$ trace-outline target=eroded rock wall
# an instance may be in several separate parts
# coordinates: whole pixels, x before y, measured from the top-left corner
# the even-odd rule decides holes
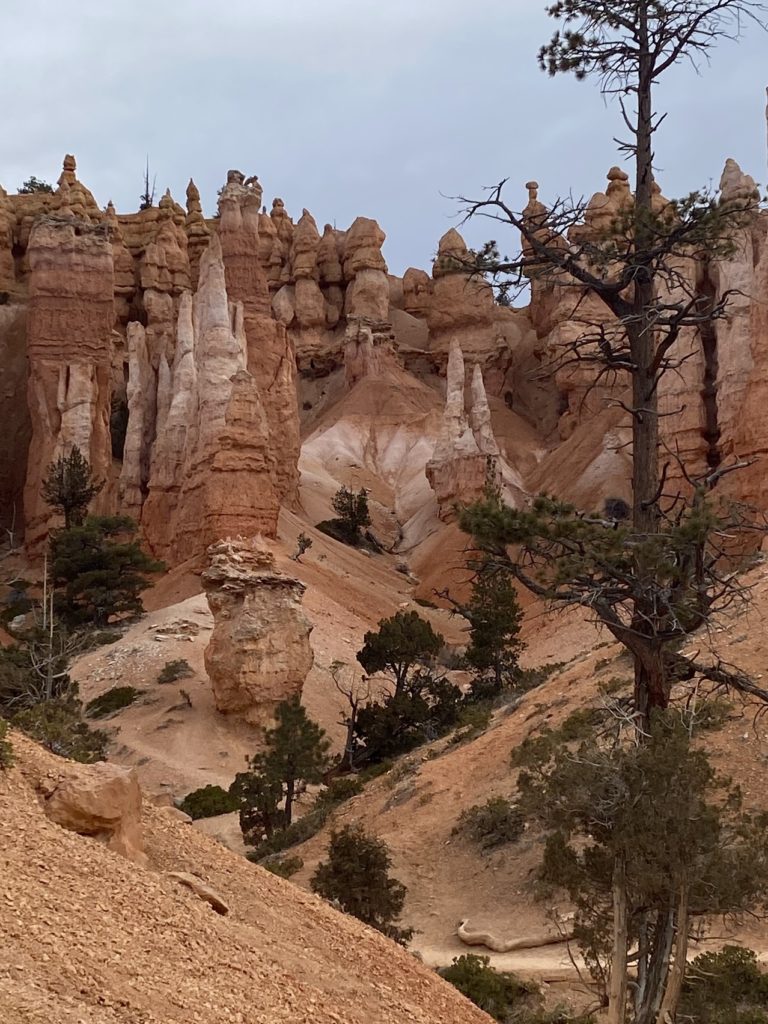
[[[76,445],[89,460],[96,478],[107,481],[111,462],[109,418],[110,414],[114,279],[111,247],[105,232],[76,216],[59,215],[40,218],[31,231],[27,253],[29,268],[29,304],[27,328],[27,347],[29,366],[27,396],[32,426],[24,498],[27,544],[34,549],[44,540],[53,519],[39,492],[49,464]],[[97,501],[107,500],[102,494]]]

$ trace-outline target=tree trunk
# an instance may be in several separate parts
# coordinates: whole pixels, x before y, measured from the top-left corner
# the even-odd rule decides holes
[[[659,519],[658,404],[655,367],[656,343],[653,321],[656,286],[649,253],[653,246],[652,215],[653,180],[653,155],[652,151],[653,119],[652,83],[653,60],[648,32],[648,0],[638,3],[637,17],[640,53],[638,71],[634,226],[633,314],[626,328],[632,361],[633,525],[636,534],[647,535],[657,532]],[[663,663],[659,656],[641,660],[635,653],[635,702],[640,725],[646,732],[653,708],[664,704],[665,689]],[[632,629],[642,636],[654,636],[656,613],[652,599],[654,566],[644,566],[642,552],[638,552],[637,589]]]
[[[609,992],[609,1003],[606,1024],[624,1024],[626,1012],[627,990],[628,985],[627,960],[628,922],[625,863],[622,856],[618,856],[614,865],[612,886],[613,906],[613,946]]]
[[[668,974],[673,942],[675,917],[674,909],[670,907],[666,912],[659,912],[651,946],[651,953],[647,976],[645,998],[636,1016],[636,1024],[653,1024],[657,1019],[664,991],[666,978]]]
[[[291,778],[286,783],[286,792],[284,809],[285,815],[286,826],[291,824],[292,818],[292,808],[295,790],[295,779]]]
[[[674,959],[668,973],[664,995],[657,1020],[659,1024],[672,1024],[675,1018],[686,970],[689,934],[688,885],[685,881],[681,883],[677,913]]]

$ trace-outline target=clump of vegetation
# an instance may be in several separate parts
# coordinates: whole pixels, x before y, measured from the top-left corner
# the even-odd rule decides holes
[[[85,712],[88,717],[95,718],[102,718],[107,717],[132,704],[145,692],[130,685],[113,687],[94,698],[85,705]]]
[[[28,585],[26,581],[15,581],[11,588],[10,592],[5,601],[5,606],[0,613],[0,622],[4,624],[9,624],[14,617],[21,615],[25,615],[34,608],[32,600],[28,596],[26,592]]]
[[[317,795],[315,802],[315,807],[328,807],[332,809],[355,796],[360,794],[363,790],[363,782],[355,775],[335,777]]]
[[[193,673],[192,669],[186,659],[176,659],[166,663],[158,675],[157,682],[161,684],[165,684],[174,682],[184,678],[190,677]]]
[[[93,648],[110,645],[116,642],[124,635],[120,629],[111,628],[91,631],[87,634],[88,645]]]
[[[82,719],[80,701],[73,696],[39,702],[14,714],[12,721],[14,726],[55,754],[84,763],[91,763],[105,759],[109,738],[106,732],[90,728]]]
[[[302,532],[297,536],[297,544],[296,551],[290,556],[294,561],[298,562],[301,560],[301,556],[313,546],[313,541],[309,536]]]
[[[762,972],[754,950],[726,945],[721,951],[701,954],[692,961],[686,972],[678,1017],[693,1021],[697,1024],[765,1024],[768,1020],[768,974]]]
[[[474,739],[488,729],[492,718],[493,707],[490,701],[477,702],[469,701],[461,710],[458,717],[458,728],[451,739],[451,744],[460,744]]]
[[[366,489],[362,488],[356,493],[343,485],[332,499],[332,505],[337,517],[317,524],[318,530],[350,546],[360,546],[366,538],[371,543],[371,537],[364,537],[363,530],[367,530],[371,523]]]
[[[396,615],[380,621],[378,630],[365,633],[363,648],[357,653],[357,660],[367,674],[387,674],[393,682],[393,691],[380,702],[370,702],[356,710],[354,725],[354,740],[362,746],[361,761],[369,764],[389,759],[448,732],[456,724],[461,706],[461,691],[444,678],[433,675],[431,670],[444,645],[443,637],[434,631],[431,625],[414,611],[400,611]]]
[[[685,963],[693,916],[754,911],[768,903],[768,816],[745,813],[739,791],[712,770],[705,751],[694,747],[687,727],[676,712],[655,713],[645,742],[596,732],[566,746],[546,735],[518,749],[520,804],[525,816],[542,824],[546,836],[541,877],[544,882],[565,888],[576,907],[575,937],[601,996],[608,999],[615,984],[627,984],[629,956],[640,946],[642,970],[674,948],[674,964],[667,968],[666,998],[678,1000],[683,975],[673,965]],[[615,912],[624,938],[618,946],[614,945]],[[648,949],[641,945],[652,922]]]
[[[281,858],[273,855],[273,857],[267,857],[258,862],[260,866],[274,874],[286,879],[290,878],[300,870],[304,865],[303,859],[297,856]]]
[[[332,831],[328,851],[328,859],[319,865],[312,877],[311,883],[312,890],[329,900],[336,900],[343,910],[403,945],[409,941],[414,930],[399,927],[397,923],[403,908],[407,889],[399,881],[390,877],[391,860],[386,843],[368,834],[359,826],[345,826],[342,831]]]
[[[189,793],[179,804],[179,808],[195,820],[211,817],[233,812],[239,809],[238,801],[235,797],[218,785],[209,784]]]
[[[533,997],[538,995],[538,988],[532,983],[523,981],[511,973],[498,971],[491,967],[489,957],[467,954],[453,959],[451,966],[438,970],[439,975],[453,985],[469,1000],[497,1021],[504,1022],[518,1018],[519,1011],[529,1009]]]
[[[460,611],[470,623],[470,641],[465,653],[465,660],[479,679],[490,679],[498,692],[511,685],[518,667],[518,657],[525,646],[519,636],[522,622],[522,613],[510,573],[495,568],[490,558],[485,558],[478,564],[469,603]]]
[[[55,190],[53,186],[49,183],[33,175],[26,179],[18,190],[18,194],[22,195],[29,194],[53,194]]]
[[[256,844],[253,850],[247,854],[248,859],[258,863],[265,857],[272,854],[276,854],[307,841],[319,832],[326,822],[333,808],[326,807],[311,810],[287,826],[283,826],[278,823],[283,820],[281,815],[273,826],[272,831]],[[249,843],[249,839],[244,831],[244,840]]]
[[[258,826],[262,827],[263,837],[248,858],[260,864],[262,858],[307,841],[323,827],[333,811],[345,801],[362,792],[364,780],[359,776],[345,776],[336,778],[318,792],[312,808],[300,818],[286,826],[283,813],[276,806],[281,796],[277,791],[263,798],[263,803],[252,812],[257,825],[256,831],[249,829],[251,818],[241,810],[241,824],[245,838],[247,832],[252,836],[258,835]],[[267,813],[271,815],[271,831],[267,833],[263,827],[265,818],[264,802],[267,806]],[[257,777],[255,781],[257,786],[265,783]]]
[[[517,804],[502,797],[492,797],[485,804],[476,805],[462,813],[453,832],[467,835],[483,849],[490,849],[518,841],[524,833],[526,822],[525,816]]]
[[[8,769],[14,762],[13,751],[11,743],[7,736],[8,730],[8,726],[7,722],[0,718],[0,769]]]
[[[434,631],[430,623],[413,611],[399,611],[394,616],[380,620],[378,630],[365,632],[363,648],[357,653],[357,660],[367,674],[386,673],[392,676],[395,686],[395,697],[405,690],[409,675],[416,666],[427,666],[436,658],[444,644],[444,638]]]

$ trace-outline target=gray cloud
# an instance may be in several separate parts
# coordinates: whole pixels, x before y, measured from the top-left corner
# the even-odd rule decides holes
[[[345,227],[359,214],[377,217],[387,233],[386,254],[393,271],[427,265],[440,235],[455,222],[456,204],[444,196],[479,193],[482,186],[509,176],[510,198],[524,200],[522,184],[533,176],[541,182],[543,199],[569,191],[588,194],[603,186],[605,170],[619,160],[612,138],[622,130],[615,107],[605,105],[592,84],[545,77],[536,67],[536,50],[552,31],[541,0],[494,0],[479,5],[460,0],[390,0],[385,4],[352,0],[283,0],[280,5],[259,0],[137,0],[119,5],[93,0],[71,0],[66,6],[45,0],[4,0],[0,61],[0,104],[4,112],[0,180],[10,191],[31,173],[54,181],[64,152],[76,153],[80,175],[102,204],[112,198],[120,210],[136,209],[147,153],[160,191],[169,186],[180,201],[190,174],[196,179],[209,212],[229,166],[260,174],[267,196],[282,195],[294,217],[306,206],[318,220]],[[700,78],[687,66],[675,69],[658,98],[670,116],[658,138],[657,159],[664,193],[675,196],[718,178],[726,156],[733,156],[760,180],[765,180],[764,76],[766,36],[752,29],[739,47],[724,41]],[[473,224],[464,232],[472,243],[493,235],[509,248],[515,243],[489,224]]]

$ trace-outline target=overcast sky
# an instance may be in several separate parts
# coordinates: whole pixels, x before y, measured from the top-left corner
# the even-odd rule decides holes
[[[0,108],[3,112],[0,183],[13,192],[30,173],[55,182],[64,152],[76,154],[79,176],[103,206],[111,198],[122,213],[137,209],[147,154],[160,196],[167,186],[181,203],[190,174],[199,186],[207,215],[215,210],[216,191],[232,166],[261,177],[267,203],[280,194],[295,220],[306,206],[319,222],[345,227],[359,214],[375,217],[387,233],[385,252],[391,270],[401,274],[408,265],[428,267],[440,235],[455,223],[456,204],[445,196],[479,194],[482,187],[508,176],[515,206],[525,202],[523,183],[536,177],[544,200],[559,193],[590,194],[603,187],[605,171],[618,160],[612,138],[621,130],[614,107],[605,105],[594,85],[566,77],[551,80],[536,68],[536,51],[554,29],[539,0],[131,0],[2,0],[0,35]],[[768,36],[752,27],[739,46],[724,40],[699,78],[687,66],[674,70],[658,98],[670,115],[656,143],[659,178],[666,196],[680,195],[719,178],[726,157],[732,156],[761,183],[766,181],[765,85],[768,78]],[[500,235],[488,223],[464,231],[471,243]]]

